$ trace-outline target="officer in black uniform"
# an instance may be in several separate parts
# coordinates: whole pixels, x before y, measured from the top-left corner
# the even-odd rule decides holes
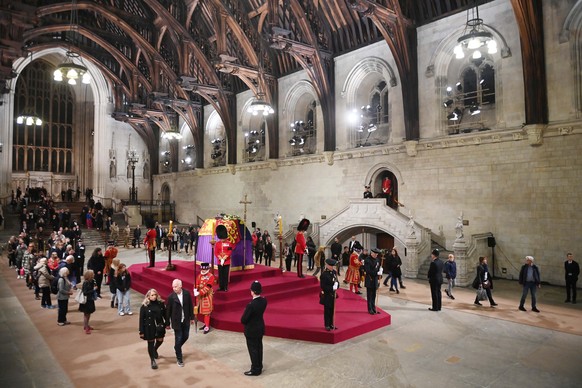
[[[337,297],[337,289],[339,288],[339,284],[336,272],[334,269],[337,264],[337,261],[331,258],[325,259],[325,269],[322,273],[320,279],[321,295],[320,302],[324,307],[324,321],[325,329],[328,331],[338,328],[334,324],[334,318],[335,300]]]
[[[369,256],[366,257],[364,261],[365,281],[365,286],[367,290],[367,296],[368,310],[369,314],[381,314],[376,309],[375,303],[376,299],[377,290],[379,286],[379,277],[382,276],[383,270],[379,258],[380,250],[376,248],[373,248]]]

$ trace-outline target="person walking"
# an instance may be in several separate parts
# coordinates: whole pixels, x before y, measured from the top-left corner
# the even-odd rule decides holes
[[[573,253],[567,253],[567,259],[564,263],[565,275],[566,293],[567,297],[566,298],[565,303],[569,303],[576,304],[576,285],[580,271],[579,264],[573,260]]]
[[[455,258],[453,254],[448,254],[448,261],[444,265],[444,272],[448,282],[447,289],[445,289],[445,292],[449,298],[454,300],[455,298],[452,293],[452,289],[453,289],[455,285],[456,273],[456,267]]]
[[[182,289],[182,281],[179,279],[174,279],[172,283],[173,292],[167,297],[166,314],[166,323],[171,325],[175,336],[175,344],[174,348],[177,360],[178,367],[184,367],[182,347],[189,338],[190,326],[194,320],[194,314],[192,297],[188,291]]]
[[[105,266],[105,258],[103,255],[101,248],[98,247],[94,249],[92,256],[88,259],[87,268],[93,271],[95,283],[97,287],[97,298],[101,300],[101,286],[103,281]]]
[[[520,302],[519,310],[523,311],[527,311],[524,306],[524,305],[528,292],[530,292],[532,301],[531,300],[532,311],[538,313],[541,311],[537,309],[536,302],[536,289],[541,287],[541,279],[538,267],[534,264],[534,260],[533,256],[525,256],[526,263],[521,268],[519,276],[519,284],[523,286],[522,295]]]
[[[324,326],[327,331],[338,329],[337,328],[334,323],[334,316],[336,293],[339,286],[337,275],[334,269],[338,261],[331,258],[325,259],[325,268],[322,273],[320,279],[320,285],[321,291],[320,302],[324,307]]]
[[[158,349],[163,342],[166,332],[166,328],[169,324],[166,320],[166,309],[163,300],[155,289],[149,289],[146,294],[140,310],[139,321],[139,337],[148,342],[148,352],[150,359],[152,369],[158,369],[156,359],[159,359]]]
[[[491,307],[497,306],[497,303],[493,300],[491,291],[493,288],[493,283],[492,279],[488,270],[488,261],[487,257],[479,257],[479,264],[477,267],[477,272],[476,277],[473,283],[473,287],[476,288],[482,287],[486,291],[487,297],[490,303]],[[473,304],[481,306],[481,304],[477,295]]]
[[[431,261],[427,276],[430,286],[431,291],[432,307],[429,308],[430,311],[440,311],[441,309],[442,298],[441,287],[443,280],[442,274],[443,272],[443,262],[439,258],[439,253],[438,249],[434,249],[431,254]]]
[[[317,274],[321,271],[323,272],[324,267],[326,258],[325,257],[325,246],[320,246],[317,252],[314,257],[314,264],[317,268],[315,272],[314,271],[313,276],[317,276]]]
[[[253,299],[246,307],[241,318],[241,322],[244,326],[244,331],[247,347],[251,361],[251,369],[243,374],[249,376],[258,376],[262,373],[263,365],[263,345],[262,341],[265,331],[265,325],[263,316],[267,306],[267,300],[261,296],[262,290],[262,284],[258,281],[254,281],[250,287],[251,295]]]
[[[396,248],[393,248],[388,256],[387,261],[387,265],[389,272],[390,282],[390,291],[395,292],[398,294],[400,293],[398,286],[398,280],[402,274],[401,267],[402,263],[401,259],[398,254]],[[383,283],[386,284],[386,279]]]
[[[117,298],[118,308],[118,313],[120,316],[129,315],[133,315],[131,308],[130,302],[131,276],[124,263],[120,263],[115,274],[115,280],[111,280],[115,282]]]

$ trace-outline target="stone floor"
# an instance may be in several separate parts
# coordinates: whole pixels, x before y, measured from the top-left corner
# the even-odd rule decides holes
[[[258,377],[243,377],[242,372],[249,369],[248,355],[242,334],[215,330],[208,335],[192,334],[185,347],[186,368],[178,368],[172,355],[173,334],[169,333],[163,348],[164,360],[157,371],[150,370],[144,344],[136,337],[137,317],[121,318],[108,308],[108,300],[99,301],[96,325],[108,326],[110,335],[85,336],[78,325],[80,314],[70,313],[73,324],[63,328],[56,326],[56,310],[42,311],[26,289],[7,269],[5,256],[0,262],[2,269],[0,279],[0,358],[3,362],[0,387],[65,387],[80,386],[103,387],[147,387],[217,386],[315,387],[580,387],[582,379],[582,335],[578,334],[582,323],[582,305],[563,304],[563,287],[544,287],[539,299],[540,314],[517,312],[518,286],[516,282],[498,281],[494,293],[499,308],[472,307],[473,290],[455,289],[456,301],[444,300],[442,312],[429,312],[427,308],[430,291],[424,281],[404,279],[408,287],[397,296],[384,288],[380,291],[379,306],[392,314],[392,325],[335,345],[303,342],[266,337],[264,341],[264,373]],[[119,257],[128,264],[144,260],[144,251],[120,249]],[[70,343],[76,343],[82,350],[86,367],[78,368],[80,357]],[[137,313],[143,296],[133,292],[132,309]],[[567,322],[554,330],[555,319]],[[51,333],[62,333],[67,330],[67,337],[59,338]],[[184,259],[185,255],[173,253],[173,259]]]

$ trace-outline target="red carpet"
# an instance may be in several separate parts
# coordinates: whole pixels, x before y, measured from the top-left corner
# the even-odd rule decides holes
[[[215,308],[211,318],[211,327],[224,330],[243,332],[243,326],[239,320],[247,303],[251,300],[250,285],[254,280],[259,280],[263,287],[263,295],[269,302],[265,313],[266,335],[270,336],[331,344],[341,342],[391,324],[391,315],[379,309],[380,315],[369,315],[365,298],[340,288],[337,301],[335,323],[340,328],[329,332],[325,330],[323,320],[323,307],[319,303],[319,282],[315,277],[308,275],[302,279],[297,277],[296,273],[282,273],[278,268],[256,265],[253,270],[232,272],[228,292],[217,292],[214,299]],[[182,280],[185,289],[191,291],[193,287],[194,262],[172,261],[176,266],[176,271],[165,271],[166,262],[158,263],[155,268],[145,268],[147,264],[136,264],[129,267],[132,277],[132,288],[144,294],[151,288],[155,288],[166,297],[172,292],[171,285],[173,279],[178,278]]]

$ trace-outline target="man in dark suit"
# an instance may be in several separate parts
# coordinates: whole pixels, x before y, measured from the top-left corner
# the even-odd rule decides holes
[[[332,259],[336,260],[337,262],[337,275],[340,276],[341,274],[341,269],[342,265],[341,258],[342,250],[342,246],[339,242],[339,239],[336,237],[330,247],[332,255]]]
[[[380,262],[378,259],[379,254],[381,253],[379,249],[373,248],[368,256],[364,260],[365,281],[365,285],[367,292],[367,301],[369,314],[381,314],[376,309],[375,305],[377,290],[379,286],[379,277],[382,276],[383,270]]]
[[[361,244],[357,239],[356,241],[356,236],[352,236],[350,241],[349,244],[349,249],[350,253],[352,253],[355,247],[361,246]]]
[[[569,303],[576,304],[576,285],[580,271],[579,264],[573,260],[573,253],[567,253],[567,259],[564,263],[565,273],[565,281],[566,285],[567,297],[564,303]]]
[[[244,331],[248,350],[251,360],[251,369],[243,373],[248,376],[258,376],[262,373],[263,365],[263,345],[262,340],[265,330],[263,315],[267,306],[267,300],[260,296],[262,292],[262,286],[259,281],[254,281],[250,288],[253,299],[246,307],[241,319],[241,323],[245,326]]]
[[[431,311],[440,311],[442,299],[441,286],[443,282],[443,262],[439,258],[439,253],[438,249],[434,249],[431,254],[431,262],[429,268],[428,275],[428,279],[431,289],[432,307],[428,309]]]
[[[183,367],[184,365],[183,360],[182,347],[189,337],[190,326],[194,319],[193,302],[190,293],[187,291],[182,289],[182,281],[176,278],[172,283],[173,292],[167,297],[166,318],[166,322],[170,322],[171,326],[174,331],[175,337],[175,345],[174,347],[177,359],[178,366]]]

